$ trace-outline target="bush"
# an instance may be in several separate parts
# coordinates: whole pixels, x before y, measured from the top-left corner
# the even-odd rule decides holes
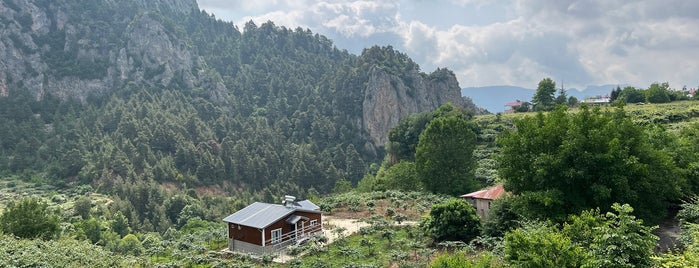
[[[586,255],[582,247],[575,245],[569,237],[559,231],[554,227],[543,223],[527,223],[522,227],[506,234],[504,239],[505,251],[505,259],[515,267],[579,267],[585,263]]]
[[[47,204],[35,198],[24,198],[16,204],[10,204],[0,218],[0,229],[5,233],[12,234],[21,238],[41,238],[47,240],[58,236],[60,231],[59,226],[59,218],[56,212],[49,209]]]
[[[436,241],[457,240],[468,242],[480,233],[480,221],[473,206],[460,199],[452,199],[444,203],[434,205],[430,213],[429,219],[427,221],[427,230],[430,236]]]

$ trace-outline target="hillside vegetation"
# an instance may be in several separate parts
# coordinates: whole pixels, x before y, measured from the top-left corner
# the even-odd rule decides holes
[[[477,115],[480,109],[459,96],[459,87],[453,72],[443,67],[427,74],[405,54],[389,46],[368,48],[356,56],[334,46],[332,41],[309,30],[248,22],[240,28],[201,11],[192,0],[152,1],[80,1],[10,0],[0,2],[0,188],[0,263],[12,266],[177,267],[189,266],[220,267],[290,266],[295,267],[412,267],[460,265],[491,266],[581,266],[608,267],[617,264],[696,266],[697,205],[690,201],[699,191],[698,104],[692,101],[618,107],[575,108],[536,113]],[[257,200],[277,204],[281,196],[289,194],[316,202],[329,215],[362,221],[369,226],[352,235],[333,227],[339,238],[328,246],[322,237],[303,246],[288,249],[294,260],[284,264],[271,263],[275,256],[252,256],[222,252],[228,243],[222,218]],[[668,210],[681,208],[686,251],[654,256],[652,229]],[[513,195],[493,204],[493,216],[479,223],[474,208],[453,197],[502,182]],[[538,253],[564,256],[559,264]],[[617,256],[617,247],[634,256]],[[552,101],[543,108],[555,109]]]

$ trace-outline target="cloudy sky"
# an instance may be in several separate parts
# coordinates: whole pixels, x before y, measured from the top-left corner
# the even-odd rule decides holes
[[[252,20],[258,25],[269,20],[279,26],[308,28],[333,40],[337,47],[359,55],[363,48],[375,45],[390,45],[406,53],[420,65],[423,71],[430,72],[439,67],[447,67],[455,72],[462,87],[501,85],[510,85],[532,88],[543,78],[550,77],[567,88],[583,88],[588,85],[623,84],[645,87],[656,81],[669,82],[672,88],[695,88],[699,86],[699,0],[652,0],[638,1],[616,0],[361,0],[288,1],[268,0],[198,0],[200,8],[224,20],[233,22],[241,28],[246,21]]]

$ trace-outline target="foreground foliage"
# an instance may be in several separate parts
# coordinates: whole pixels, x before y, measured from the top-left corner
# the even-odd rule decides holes
[[[16,267],[146,267],[147,262],[143,259],[131,256],[115,254],[100,247],[85,241],[79,241],[72,239],[60,239],[47,241],[32,239],[17,239],[7,235],[0,235],[0,262],[3,266]]]
[[[505,251],[505,259],[515,267],[652,267],[654,263],[651,258],[657,237],[650,232],[656,227],[648,227],[643,225],[643,221],[637,219],[632,215],[633,209],[628,205],[613,204],[612,211],[602,215],[597,211],[591,210],[572,216],[562,229],[548,223],[535,222],[526,224],[522,227],[506,234],[504,239]]]

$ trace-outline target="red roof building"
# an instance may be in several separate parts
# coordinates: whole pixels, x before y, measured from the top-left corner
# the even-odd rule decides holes
[[[504,112],[507,113],[514,113],[514,112],[516,109],[524,104],[524,102],[518,100],[514,102],[510,102],[504,105],[507,107],[509,108]]]
[[[482,219],[486,219],[492,201],[498,199],[506,193],[504,189],[503,185],[499,184],[490,188],[485,189],[470,193],[459,196],[464,199],[473,205],[476,209],[478,214]]]

